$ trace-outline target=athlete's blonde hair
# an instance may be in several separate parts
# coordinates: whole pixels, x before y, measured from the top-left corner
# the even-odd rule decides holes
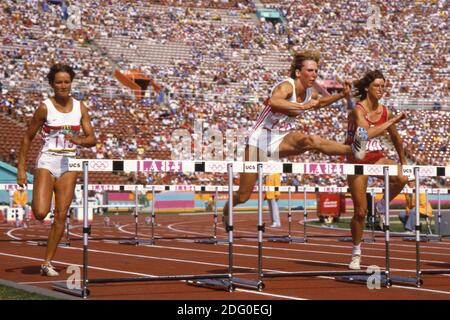
[[[303,66],[303,62],[307,60],[312,60],[316,62],[317,63],[319,63],[320,59],[320,52],[315,50],[302,50],[295,53],[291,65],[291,78],[295,79],[296,77],[295,72],[296,70],[300,70]]]

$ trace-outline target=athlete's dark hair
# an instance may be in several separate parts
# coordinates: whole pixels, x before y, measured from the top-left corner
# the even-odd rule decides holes
[[[50,85],[54,85],[53,84],[55,80],[55,77],[58,72],[65,72],[69,74],[72,82],[75,77],[75,73],[72,67],[68,65],[59,63],[52,66],[47,76],[48,82],[49,80]]]
[[[373,70],[366,73],[364,77],[354,82],[354,85],[358,92],[356,96],[359,96],[361,101],[367,97],[367,92],[366,90],[373,81],[377,79],[382,79],[386,81],[385,77],[384,76],[381,71],[377,70]]]

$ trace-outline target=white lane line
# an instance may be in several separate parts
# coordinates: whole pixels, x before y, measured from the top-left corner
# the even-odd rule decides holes
[[[137,258],[161,260],[182,263],[195,264],[206,265],[210,265],[220,267],[228,267],[228,264],[222,264],[179,259],[159,257],[125,253],[107,251],[103,250],[99,250],[89,249],[90,252],[107,254],[124,256]],[[216,254],[227,255],[229,252],[219,252],[206,250],[202,250],[183,248],[174,247],[158,246],[147,246],[150,248],[158,248],[179,250],[190,251],[206,253],[212,253]],[[273,259],[294,261],[319,263],[322,261],[314,260],[307,260],[287,258],[271,257],[267,257]],[[115,272],[122,272],[117,270],[95,267],[91,267],[94,269]],[[284,271],[268,269],[263,269],[263,271],[268,272],[279,272],[284,273],[289,271]],[[391,268],[391,271],[396,271],[413,272],[414,270],[395,269]],[[240,266],[233,266],[236,268],[246,269],[250,270],[254,270],[255,268]],[[235,253],[236,255],[243,256],[251,257],[255,257],[258,255],[243,254]],[[76,250],[81,251],[83,248],[69,247],[64,249]],[[416,288],[418,291],[431,290],[433,289],[428,289]],[[124,273],[139,275],[143,275],[139,273],[125,272]],[[348,265],[342,263],[330,263],[335,265]],[[2,255],[17,256],[15,255],[0,253]],[[325,261],[321,262],[331,264]],[[35,260],[42,261],[39,259],[33,259]],[[445,294],[450,294],[449,292]]]
[[[235,291],[243,292],[253,294],[272,297],[277,298],[281,298],[295,300],[307,300],[307,299],[299,297],[288,296],[284,295],[273,294],[265,292],[254,291],[241,289],[237,288]],[[157,275],[146,274],[142,273],[131,272],[122,270],[103,268],[99,267],[89,266],[89,269],[93,269],[98,270],[112,272],[138,276],[147,277],[157,277]],[[0,255],[36,261],[42,261],[42,259],[35,258],[27,256],[22,256],[4,253],[0,252]],[[54,263],[70,266],[71,265],[82,267],[82,265],[64,262],[55,260]],[[217,265],[226,267],[228,265]],[[246,268],[242,267],[236,266],[236,268]],[[180,282],[186,282],[185,280]]]
[[[190,222],[179,222],[168,225],[168,229],[169,229],[175,232],[182,233],[186,233],[194,235],[203,235],[202,233],[183,230],[174,227],[181,224],[192,223]],[[438,246],[426,245],[421,243],[421,248],[425,249],[429,249],[450,250],[449,243],[444,243],[440,244],[445,247]],[[410,248],[415,248],[415,243],[409,244],[401,244],[395,243],[391,241],[391,247],[396,246]],[[384,247],[385,245],[384,239],[379,239],[381,240],[370,245]],[[314,238],[314,241],[329,242],[336,242],[336,239],[324,239]],[[327,246],[339,248],[349,248],[349,246],[327,245],[324,244],[323,246]],[[372,250],[384,250],[384,248],[371,248],[366,245],[365,248]],[[244,233],[249,234],[255,236],[255,233],[248,232],[244,231],[239,231],[239,233]],[[409,251],[404,251],[393,249],[392,248],[393,252],[407,252]],[[322,246],[322,244],[313,244],[311,245]],[[129,231],[121,230],[121,231],[126,233]],[[426,254],[428,252],[422,252]],[[249,239],[246,240],[249,241]]]
[[[332,255],[342,256],[344,253],[339,253],[327,251],[317,251],[297,249],[286,248],[272,247],[264,246],[263,250],[270,250],[291,252],[323,254]],[[293,260],[301,262],[312,262],[316,261],[319,263],[326,263],[330,264],[330,262],[317,260],[306,260],[298,259],[286,258],[271,256],[264,256],[264,258],[272,259],[287,260],[291,261]],[[196,252],[199,251],[209,253],[217,253],[216,251],[212,251],[192,249],[184,249],[177,247],[170,247],[164,246],[163,248],[168,248],[180,250],[191,250]],[[333,248],[344,248],[348,250],[349,246],[327,245],[313,244],[305,244],[310,246],[325,246]],[[407,261],[415,263],[416,259],[402,258],[393,257],[391,256],[390,260]],[[239,247],[256,249],[257,246],[238,244],[234,243],[233,246]],[[441,263],[446,261],[421,259],[422,262],[431,263]],[[383,256],[365,255],[363,257],[378,259],[387,259]],[[426,254],[433,255],[446,255],[448,254],[437,253],[421,252],[422,256]],[[119,230],[125,233],[134,234],[134,233],[122,229],[128,225],[125,225],[119,228]],[[391,253],[395,252],[404,253],[413,253],[409,251],[395,250],[390,250]],[[342,263],[335,263],[331,262],[332,264],[345,266],[348,264]],[[249,255],[234,253],[236,255],[241,255],[254,257],[257,255]],[[384,252],[384,249],[373,249],[371,250]],[[397,271],[402,271],[405,269],[391,269]],[[157,247],[159,246],[153,245],[150,247]],[[222,254],[228,254],[226,253],[219,253]],[[415,270],[409,270],[412,272]],[[443,275],[446,276],[450,276],[450,275]]]
[[[313,253],[320,254],[335,255],[342,256],[342,253],[331,252],[327,251],[317,251],[297,249],[270,247],[265,246],[264,250],[288,251],[292,252],[307,253]],[[264,258],[271,259],[285,260],[303,262],[313,262],[345,266],[348,264],[342,263],[336,263],[318,260],[296,259],[279,257],[271,256],[264,256]],[[177,247],[169,247],[165,246],[159,248],[168,248],[178,250],[189,250],[197,252],[199,251],[208,253],[229,254],[227,253],[219,253],[215,251],[202,250],[192,249],[185,249]],[[391,261],[393,260],[415,262],[416,259],[401,258],[391,257]],[[256,249],[258,246],[245,245],[237,244],[233,244],[234,246],[239,247]],[[364,257],[385,260],[385,256],[364,255]],[[422,259],[421,262],[432,263],[442,263],[443,261],[430,260]],[[134,233],[122,229],[128,225],[124,225],[119,228],[119,230],[125,233],[134,234]],[[235,253],[235,255],[239,255],[253,257],[257,257],[256,255]],[[334,245],[328,247],[341,248],[348,248],[348,246],[340,246]],[[403,271],[406,269],[390,269],[396,271]],[[392,250],[389,252],[406,252],[402,251]],[[447,254],[435,253],[433,255],[445,255]],[[412,272],[415,270],[409,270],[407,268],[405,272]],[[318,244],[307,244],[310,245],[323,246]],[[160,246],[153,245],[150,247],[158,247]],[[422,251],[422,255],[426,254]],[[73,234],[79,236],[81,235],[75,234]],[[380,248],[379,251],[383,251]],[[450,275],[443,275],[446,276],[450,276]]]

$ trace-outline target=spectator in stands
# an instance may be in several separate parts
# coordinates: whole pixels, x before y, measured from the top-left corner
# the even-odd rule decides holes
[[[400,164],[406,164],[406,159],[403,148],[402,140],[397,131],[395,124],[405,118],[404,114],[400,114],[395,117],[385,106],[378,102],[383,97],[385,86],[385,79],[382,73],[377,70],[368,72],[362,79],[357,81],[355,85],[359,92],[360,100],[350,114],[348,124],[347,138],[346,143],[349,144],[354,143],[355,132],[361,127],[366,129],[368,133],[369,139],[367,146],[367,151],[364,159],[359,160],[352,156],[347,157],[347,162],[351,163],[370,164],[385,164],[394,165],[398,163],[387,158],[384,153],[382,144],[377,137],[383,134],[387,130],[398,154],[400,160]],[[353,243],[352,260],[348,268],[356,270],[360,269],[361,253],[361,242],[364,226],[365,217],[368,211],[366,194],[368,183],[368,175],[347,175],[348,184],[354,205],[354,214],[351,223],[351,230]],[[390,177],[389,196],[390,201],[396,197],[401,191],[407,182],[407,177],[403,176],[399,173],[397,177]],[[376,209],[380,214],[384,214],[385,210],[384,206],[384,198],[375,205]]]
[[[51,68],[47,76],[49,83],[53,89],[54,95],[42,102],[35,112],[21,143],[19,157],[17,183],[22,187],[26,182],[25,164],[30,144],[40,129],[44,141],[34,174],[33,200],[32,204],[33,212],[37,220],[43,221],[50,210],[53,192],[55,194],[54,215],[54,221],[48,239],[45,258],[40,270],[42,275],[51,276],[58,276],[59,274],[51,264],[64,230],[66,215],[72,200],[77,179],[77,172],[70,172],[68,166],[69,159],[76,156],[78,146],[91,147],[95,145],[96,141],[88,112],[84,103],[71,97],[71,85],[75,75],[72,67],[62,64],[55,64]],[[84,135],[79,134],[82,127]]]

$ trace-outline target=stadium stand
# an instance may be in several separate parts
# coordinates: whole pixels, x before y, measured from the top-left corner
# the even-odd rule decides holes
[[[194,120],[202,119],[204,124],[225,134],[226,130],[248,130],[254,123],[261,103],[275,83],[287,75],[292,51],[302,48],[318,48],[322,53],[323,61],[320,68],[320,81],[348,78],[356,79],[369,69],[380,68],[389,80],[385,103],[394,109],[407,109],[407,119],[397,126],[405,142],[409,160],[419,164],[448,165],[450,157],[449,143],[448,50],[448,4],[444,1],[415,2],[398,0],[378,4],[382,18],[379,27],[368,29],[367,22],[373,12],[358,1],[254,1],[211,0],[207,1],[137,1],[113,0],[107,7],[85,0],[76,2],[81,11],[81,27],[72,31],[61,18],[61,7],[41,1],[16,2],[8,0],[1,3],[0,20],[0,84],[1,158],[12,164],[11,148],[18,152],[21,134],[40,100],[51,92],[45,78],[50,64],[55,61],[64,61],[74,66],[79,75],[73,86],[75,95],[86,100],[98,138],[98,146],[82,152],[81,157],[100,158],[138,158],[169,159],[173,151],[172,132],[183,127],[193,132]],[[345,139],[347,110],[345,103],[337,103],[332,107],[309,113],[299,120],[305,132],[341,141]],[[150,89],[140,102],[113,77],[115,69],[126,70],[138,68],[162,87],[161,92]],[[209,178],[212,185],[221,178],[209,175],[191,176],[125,176],[97,174],[92,178],[102,183],[133,182],[160,183],[202,183]],[[255,11],[260,7],[280,9],[287,22],[275,24],[256,18]],[[333,177],[303,177],[303,182],[318,184],[343,184],[344,180]],[[291,160],[306,161],[339,161],[317,154],[306,154]],[[36,140],[27,163],[31,171],[38,149]],[[450,181],[431,179],[430,185],[450,185]]]

